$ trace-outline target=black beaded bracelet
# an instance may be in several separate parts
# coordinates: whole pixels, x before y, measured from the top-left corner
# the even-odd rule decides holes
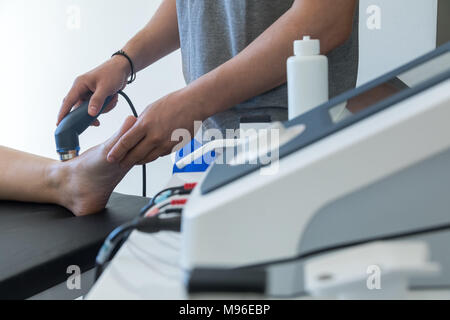
[[[136,80],[136,75],[133,62],[131,58],[122,50],[119,50],[119,51],[113,54],[112,57],[117,56],[119,55],[124,57],[129,61],[131,69],[131,77],[127,84],[131,84],[132,83]]]

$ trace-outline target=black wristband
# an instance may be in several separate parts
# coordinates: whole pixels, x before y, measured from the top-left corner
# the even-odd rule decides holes
[[[133,62],[131,58],[122,50],[119,50],[119,51],[113,54],[112,57],[119,55],[125,57],[129,62],[131,69],[131,75],[130,80],[126,83],[129,84],[133,83],[136,79],[136,75]]]

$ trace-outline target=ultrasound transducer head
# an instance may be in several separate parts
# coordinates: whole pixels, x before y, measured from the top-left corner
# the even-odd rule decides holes
[[[55,139],[57,150],[61,161],[68,161],[78,156],[80,150],[79,141],[79,137],[99,116],[94,117],[90,116],[88,112],[89,100],[81,105],[66,116],[59,125],[55,133]],[[100,115],[107,105],[111,102],[113,97],[111,96],[106,99],[99,115]]]

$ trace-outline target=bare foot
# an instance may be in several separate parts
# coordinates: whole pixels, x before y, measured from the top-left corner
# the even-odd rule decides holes
[[[64,179],[61,184],[61,204],[72,212],[77,216],[83,216],[99,212],[104,209],[109,199],[111,194],[119,182],[121,181],[131,168],[121,168],[119,164],[112,164],[106,161],[108,153],[122,135],[128,131],[133,126],[136,121],[135,117],[129,117],[116,135],[104,143],[87,151],[77,158],[62,164],[62,170]]]

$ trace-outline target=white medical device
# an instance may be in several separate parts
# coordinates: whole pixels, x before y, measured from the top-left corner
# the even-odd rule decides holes
[[[226,270],[230,272],[264,270],[264,291],[279,294],[290,294],[304,290],[302,264],[308,257],[316,257],[331,251],[375,241],[392,240],[424,240],[430,248],[432,260],[439,262],[442,268],[439,276],[410,280],[413,286],[450,285],[450,165],[450,42],[440,48],[361,87],[346,93],[285,124],[286,128],[302,126],[303,130],[280,145],[279,160],[268,164],[213,164],[192,195],[183,214],[182,237],[182,266],[187,272],[189,284],[200,271]]]

